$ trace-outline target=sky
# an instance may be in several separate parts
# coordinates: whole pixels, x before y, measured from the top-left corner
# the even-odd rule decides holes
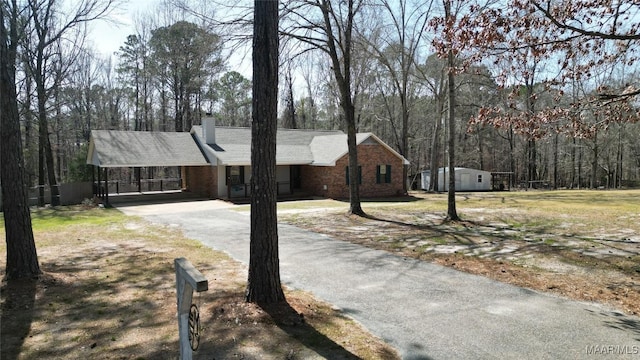
[[[118,50],[124,43],[127,36],[134,33],[133,20],[135,14],[143,11],[147,8],[155,4],[157,0],[133,0],[121,4],[118,9],[114,10],[109,17],[112,21],[101,20],[93,21],[90,25],[89,39],[93,44],[94,49],[106,56],[111,55]]]
[[[103,57],[113,56],[114,61],[118,58],[112,55],[119,50],[126,40],[127,36],[135,33],[134,22],[134,18],[139,15],[152,11],[161,0],[132,0],[124,2],[110,14],[109,19],[113,21],[100,20],[94,21],[90,24],[89,39],[96,51],[102,54]],[[237,71],[247,78],[251,78],[251,59],[250,55],[244,57],[239,54],[234,55],[232,54],[228,62],[228,71],[232,70]]]

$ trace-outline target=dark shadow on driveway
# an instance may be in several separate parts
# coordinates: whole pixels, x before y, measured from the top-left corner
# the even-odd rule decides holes
[[[609,327],[623,331],[633,333],[637,341],[640,341],[640,320],[635,319],[625,315],[619,312],[609,311],[602,311],[598,313],[591,310],[585,310],[588,312],[595,315],[603,318],[603,322]],[[617,344],[620,345],[626,345],[624,344]]]

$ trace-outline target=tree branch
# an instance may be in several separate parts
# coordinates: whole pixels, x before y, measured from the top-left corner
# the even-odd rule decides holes
[[[551,12],[549,8],[545,8],[539,3],[535,1],[531,1],[531,4],[541,12],[549,20],[556,26],[561,29],[569,30],[582,35],[585,36],[607,40],[620,40],[625,41],[640,40],[640,34],[619,34],[588,30],[571,25],[561,21],[555,16]]]

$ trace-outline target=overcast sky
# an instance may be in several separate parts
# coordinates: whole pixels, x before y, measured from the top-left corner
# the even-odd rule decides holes
[[[112,55],[119,50],[126,40],[127,36],[135,33],[134,22],[135,17],[153,10],[161,0],[132,0],[121,4],[119,8],[115,9],[111,14],[109,18],[114,21],[98,20],[90,23],[89,41],[94,49],[105,57],[110,56],[117,61],[117,57]],[[232,53],[227,64],[228,66],[227,71],[237,71],[247,78],[251,79],[251,55],[248,53],[243,55],[242,50]],[[248,47],[244,52],[251,51]]]
[[[135,33],[133,26],[133,19],[136,13],[141,12],[155,4],[157,0],[134,0],[123,3],[116,9],[111,14],[109,18],[114,21],[99,20],[93,21],[90,25],[89,40],[93,45],[96,50],[105,55],[110,55],[117,51],[124,43],[128,35]]]

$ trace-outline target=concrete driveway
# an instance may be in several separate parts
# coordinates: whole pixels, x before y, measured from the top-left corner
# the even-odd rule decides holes
[[[625,359],[640,359],[640,318],[626,315],[595,304],[572,301],[494,281],[486,278],[356,245],[290,226],[280,224],[279,229],[281,276],[286,286],[310,291],[317,297],[338,307],[372,332],[398,349],[403,359],[586,359],[590,358]],[[126,214],[142,216],[154,223],[180,226],[187,236],[215,249],[224,251],[241,262],[249,263],[249,213],[233,211],[233,206],[218,200],[157,205],[140,205],[119,207]]]

